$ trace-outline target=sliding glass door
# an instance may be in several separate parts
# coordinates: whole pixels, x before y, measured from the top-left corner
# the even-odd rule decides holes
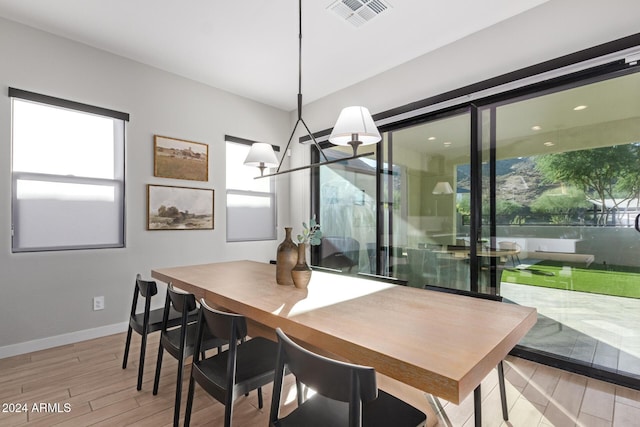
[[[376,146],[360,147],[360,153],[373,152],[372,156],[336,163],[318,168],[319,196],[320,200],[318,218],[322,227],[323,237],[321,245],[314,254],[314,265],[354,273],[376,273],[375,251],[377,234],[376,230],[377,224],[376,216],[377,200],[377,175]],[[324,152],[329,160],[352,156],[352,147],[342,147],[325,148]]]
[[[503,252],[497,267],[501,295],[513,303],[536,307],[539,314],[538,323],[520,344],[529,350],[591,367],[640,378],[640,234],[633,227],[640,208],[640,72],[571,87],[555,88],[546,92],[486,105],[480,109],[482,154],[482,224],[495,224],[491,227],[482,226],[482,237]]]
[[[468,108],[428,120],[413,126],[385,132],[382,145],[382,167],[380,178],[382,200],[379,205],[382,215],[381,274],[395,277],[407,281],[409,286],[422,288],[427,285],[434,285],[469,290],[469,235],[464,231],[463,222],[468,220],[470,181],[470,125]]]
[[[599,69],[490,96],[457,107],[412,118],[410,122],[382,126],[383,140],[375,147],[373,156],[319,168],[314,189],[314,211],[318,213],[326,236],[314,263],[349,273],[365,273],[394,277],[413,287],[439,286],[502,295],[506,302],[536,307],[540,316],[536,325],[515,350],[519,355],[631,386],[640,380],[640,230],[640,143],[640,73],[622,65],[603,71]],[[350,148],[329,147],[329,157],[348,156]]]

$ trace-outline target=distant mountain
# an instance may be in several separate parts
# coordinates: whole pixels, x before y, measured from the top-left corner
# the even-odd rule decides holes
[[[515,158],[496,161],[496,195],[499,200],[511,200],[524,205],[528,205],[545,191],[555,187],[554,185],[543,184],[543,178],[540,172],[536,170],[535,164],[531,158],[528,157],[524,158]],[[458,188],[470,190],[470,165],[465,165],[457,167],[458,184]],[[488,189],[489,183],[489,165],[483,165],[483,178],[484,184]]]

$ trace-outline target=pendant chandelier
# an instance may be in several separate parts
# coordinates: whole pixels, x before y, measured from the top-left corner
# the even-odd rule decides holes
[[[329,138],[330,143],[337,145],[351,145],[353,152],[353,156],[329,160],[302,117],[302,0],[299,0],[299,48],[297,114],[297,119],[281,158],[279,162],[270,144],[260,143],[254,143],[243,164],[260,168],[261,174],[258,178],[273,176],[311,168],[373,155],[373,152],[357,154],[357,148],[361,145],[375,144],[382,139],[379,132],[368,109],[360,106],[345,107],[341,112]],[[312,142],[319,152],[321,157],[324,161],[281,171],[282,163],[297,129],[301,123]],[[276,173],[264,175],[264,169],[277,166]]]

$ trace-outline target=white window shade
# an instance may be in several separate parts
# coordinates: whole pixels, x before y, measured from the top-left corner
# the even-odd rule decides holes
[[[124,247],[124,121],[128,116],[123,113],[116,113],[123,117],[102,116],[102,112],[112,113],[111,111],[18,90],[9,90],[13,98],[12,156],[12,248],[14,252],[115,247]]]
[[[253,179],[261,174],[257,167],[247,166],[244,162],[250,150],[252,141],[226,136],[226,164],[227,242],[233,242],[267,240],[275,240],[277,236],[275,181],[273,177],[261,179]]]

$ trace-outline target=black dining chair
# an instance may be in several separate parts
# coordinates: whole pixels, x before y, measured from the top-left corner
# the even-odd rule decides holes
[[[277,344],[263,337],[257,337],[247,340],[247,327],[246,318],[242,315],[220,311],[212,308],[202,298],[201,303],[201,312],[198,323],[199,329],[196,341],[195,354],[190,377],[184,426],[189,427],[196,382],[214,398],[225,405],[224,427],[231,427],[234,401],[241,395],[246,395],[251,391],[257,389],[259,409],[263,407],[262,387],[272,382],[276,364]],[[228,349],[222,352],[206,358],[199,359],[199,349],[207,332],[224,339],[229,343]]]
[[[328,426],[371,427],[410,427],[423,426],[426,422],[426,415],[415,407],[377,388],[375,370],[371,367],[356,365],[331,359],[312,352],[295,343],[278,328],[276,332],[278,339],[278,355],[269,420],[270,427],[324,427]],[[317,392],[286,416],[280,418],[279,412],[281,404],[282,387],[285,370],[291,371],[297,380]]]
[[[425,286],[426,290],[448,293],[493,301],[502,302],[503,297],[499,295],[487,294],[465,290],[448,288],[437,286]],[[497,366],[499,390],[501,399],[502,411],[504,421],[508,421],[508,407],[506,397],[506,390],[504,372],[504,366],[503,361],[500,361]],[[474,392],[474,408],[476,425],[480,425],[481,419],[481,385],[478,385]]]
[[[359,241],[351,237],[329,236],[323,236],[320,247],[320,266],[351,272],[353,268],[358,266],[359,262],[359,257],[360,245]]]
[[[500,250],[509,251],[508,257],[510,258],[512,268],[515,268],[521,264],[519,256],[521,249],[520,245],[516,242],[512,241],[499,241],[498,244],[498,249]],[[516,262],[517,259],[517,264]]]
[[[167,296],[165,302],[161,335],[158,351],[153,391],[153,395],[157,395],[158,391],[164,349],[178,361],[175,402],[174,409],[174,426],[178,426],[180,409],[184,360],[196,352],[196,341],[198,347],[197,352],[203,355],[206,350],[217,348],[219,354],[223,345],[228,343],[223,337],[217,337],[205,330],[201,339],[197,339],[199,322],[189,323],[188,319],[189,313],[195,310],[202,311],[197,308],[195,295],[174,288],[170,282],[167,287]],[[180,326],[168,330],[169,315],[172,308],[181,313]]]
[[[143,376],[147,337],[151,333],[159,331],[162,327],[164,309],[162,308],[151,310],[151,305],[152,297],[157,294],[157,285],[155,281],[142,280],[141,275],[137,274],[135,282],[129,322],[124,352],[122,368],[126,370],[133,331],[141,335],[141,342],[138,371],[137,386],[137,390],[141,390]],[[179,325],[181,321],[181,313],[171,308],[167,322],[167,327],[174,327]],[[145,298],[143,312],[136,314],[139,296]],[[189,322],[197,321],[197,312],[193,311],[188,317]]]

